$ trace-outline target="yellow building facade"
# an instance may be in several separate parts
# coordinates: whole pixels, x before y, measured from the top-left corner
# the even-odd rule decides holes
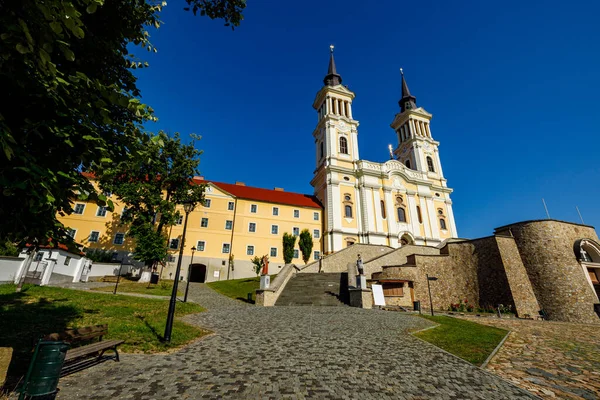
[[[191,265],[190,276],[193,281],[207,282],[216,280],[241,278],[255,276],[250,259],[256,256],[269,256],[270,265],[269,274],[275,274],[284,265],[282,243],[283,232],[297,235],[307,228],[313,237],[313,249],[309,262],[319,258],[321,251],[322,221],[322,207],[314,197],[302,194],[286,192],[282,189],[270,190],[246,186],[242,183],[228,184],[197,179],[198,183],[206,184],[205,203],[197,205],[188,217],[182,272],[184,279],[188,276],[187,268]],[[127,226],[119,221],[124,208],[115,196],[110,196],[116,208],[111,212],[92,203],[75,202],[73,214],[58,218],[69,228],[76,242],[88,248],[109,250],[115,253],[114,259],[132,261],[134,244],[127,236]],[[164,266],[158,266],[163,278],[174,278],[183,233],[184,211],[180,206],[181,218],[176,225],[167,229],[169,257]],[[297,243],[293,262],[303,264],[302,256]],[[228,270],[230,254],[234,257],[233,268]],[[193,260],[191,247],[195,248]]]
[[[324,235],[323,244],[325,254],[337,251],[356,243],[387,245],[395,248],[407,244],[434,246],[449,238],[458,237],[450,197],[452,189],[448,188],[442,170],[438,149],[439,143],[433,139],[430,128],[431,114],[416,105],[416,98],[411,95],[403,75],[400,108],[391,125],[398,143],[394,150],[390,145],[390,160],[383,163],[361,160],[359,155],[358,134],[359,122],[353,118],[352,105],[355,94],[342,84],[342,77],[337,73],[332,50],[328,70],[322,89],[317,93],[313,106],[318,115],[318,122],[313,134],[316,146],[316,166],[315,175],[311,182],[316,196],[324,207]]]

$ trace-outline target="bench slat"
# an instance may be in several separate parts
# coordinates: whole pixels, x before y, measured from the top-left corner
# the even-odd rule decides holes
[[[76,348],[67,351],[65,361],[81,357],[99,352],[103,350],[109,349],[117,346],[125,342],[122,340],[107,340]]]
[[[62,333],[54,333],[46,336],[46,339],[54,341],[61,340],[73,343],[90,340],[96,337],[105,336],[108,332],[108,324],[100,325],[73,329],[67,330]]]

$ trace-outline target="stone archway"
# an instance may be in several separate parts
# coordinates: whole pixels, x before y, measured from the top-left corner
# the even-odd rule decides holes
[[[600,301],[600,244],[590,239],[580,239],[575,242],[574,247],[575,255],[583,269],[584,274],[585,274],[589,284],[591,285]]]
[[[413,245],[414,243],[414,238],[410,232],[401,232],[398,237],[398,242],[400,246],[401,247],[407,245]]]
[[[207,267],[203,264],[191,264],[189,268],[190,268],[190,273],[189,278],[190,282],[195,282],[204,283],[206,280]]]

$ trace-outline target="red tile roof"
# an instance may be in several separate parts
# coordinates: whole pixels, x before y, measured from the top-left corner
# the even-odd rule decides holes
[[[273,203],[311,208],[322,209],[322,205],[316,197],[311,195],[289,192],[259,188],[219,182],[204,180],[194,180],[199,183],[211,183],[221,189],[238,198]]]

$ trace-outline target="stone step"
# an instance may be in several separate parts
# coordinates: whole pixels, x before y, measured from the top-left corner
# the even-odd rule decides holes
[[[298,273],[289,281],[280,296],[275,305],[278,306],[286,306],[295,305],[302,306],[306,305],[323,306],[345,306],[344,302],[347,296],[346,278],[345,274],[339,273]]]

